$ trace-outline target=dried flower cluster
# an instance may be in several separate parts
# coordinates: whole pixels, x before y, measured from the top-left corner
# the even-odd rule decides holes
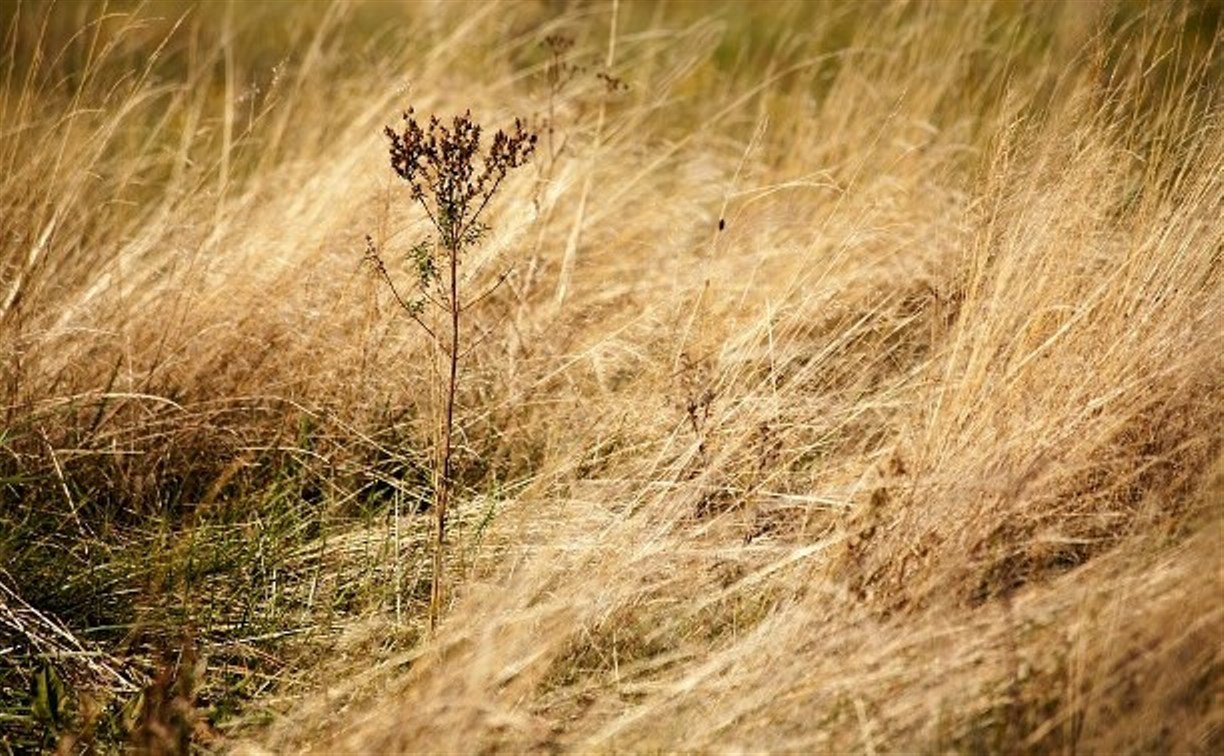
[[[604,85],[606,93],[613,94],[627,92],[629,88],[628,84],[622,79],[607,72],[596,72],[596,78]]]
[[[583,71],[583,67],[574,64],[565,59],[575,43],[572,37],[559,34],[548,35],[541,44],[549,52],[550,58],[545,67],[545,78],[552,92],[560,93],[568,82],[575,76]]]
[[[557,120],[557,108],[569,84],[578,76],[588,71],[588,66],[579,65],[573,61],[574,38],[564,34],[552,34],[545,37],[539,45],[549,54],[543,70],[543,79],[548,89],[547,114],[536,120],[537,128],[545,135],[548,161],[544,172],[550,180],[553,165],[565,146],[567,139],[562,139],[560,144],[556,144]],[[627,92],[630,88],[625,81],[605,70],[595,72],[595,77],[603,86],[605,94],[610,96]]]
[[[443,246],[452,252],[462,246],[467,234],[476,227],[479,216],[509,171],[526,163],[534,151],[537,137],[517,118],[510,132],[498,129],[486,154],[481,151],[482,127],[472,120],[470,111],[454,118],[449,126],[434,115],[423,128],[410,108],[403,116],[404,126],[400,133],[388,126],[384,132],[390,140],[391,165],[398,175],[409,184],[413,200],[421,204],[442,236]]]

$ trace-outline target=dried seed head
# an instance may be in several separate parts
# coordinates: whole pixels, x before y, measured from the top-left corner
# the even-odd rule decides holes
[[[399,132],[388,126],[384,131],[390,142],[390,162],[397,175],[408,184],[412,198],[426,209],[448,247],[455,249],[476,220],[509,171],[526,163],[534,152],[537,136],[517,117],[510,131],[499,130],[495,133],[487,152],[481,151],[482,127],[472,119],[470,111],[452,118],[449,126],[433,115],[423,127],[410,108],[403,116],[404,125]]]
[[[629,88],[628,84],[621,79],[605,71],[601,71],[596,74],[596,78],[604,84],[606,92],[611,94],[627,92]]]
[[[565,52],[572,48],[574,44],[574,38],[561,34],[553,34],[546,37],[541,44],[555,54],[560,54]]]

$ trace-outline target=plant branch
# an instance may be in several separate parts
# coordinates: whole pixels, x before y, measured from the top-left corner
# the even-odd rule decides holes
[[[371,246],[365,257],[374,265],[376,270],[391,291],[397,303],[404,312],[411,318],[429,335],[432,340],[437,341],[437,335],[417,314],[414,307],[402,297],[387,270],[384,262]]]

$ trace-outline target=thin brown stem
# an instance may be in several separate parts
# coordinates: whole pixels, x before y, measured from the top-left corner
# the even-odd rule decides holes
[[[458,376],[461,307],[459,302],[458,281],[458,267],[459,247],[457,242],[453,242],[448,251],[450,297],[449,301],[450,329],[449,335],[450,347],[447,356],[449,371],[444,401],[445,403],[439,441],[440,456],[435,466],[435,531],[430,608],[430,632],[435,631],[442,607],[444,595],[444,558],[447,510],[453,485],[452,469],[453,425]]]

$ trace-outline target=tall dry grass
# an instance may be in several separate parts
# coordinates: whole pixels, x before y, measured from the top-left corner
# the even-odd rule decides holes
[[[440,5],[49,7],[8,7],[0,140],[0,349],[4,362],[0,631],[5,741],[12,749],[46,734],[23,708],[21,685],[49,659],[75,692],[67,739],[177,743],[176,727],[206,747],[295,750],[1219,750],[1221,710],[1222,282],[1224,167],[1217,12],[1209,6],[1076,4]],[[428,346],[359,263],[366,232],[385,250],[408,249],[427,228],[392,182],[380,133],[409,101],[419,112],[472,110],[483,123],[552,110],[567,145],[553,163],[509,180],[470,277],[490,282],[509,260],[515,272],[472,325],[480,343],[461,377],[454,596],[435,638],[421,633],[427,597]],[[591,67],[549,105],[542,40],[550,33],[575,35],[574,60]],[[146,702],[171,693],[186,714],[163,721]],[[631,89],[610,93],[591,73],[608,65]]]

